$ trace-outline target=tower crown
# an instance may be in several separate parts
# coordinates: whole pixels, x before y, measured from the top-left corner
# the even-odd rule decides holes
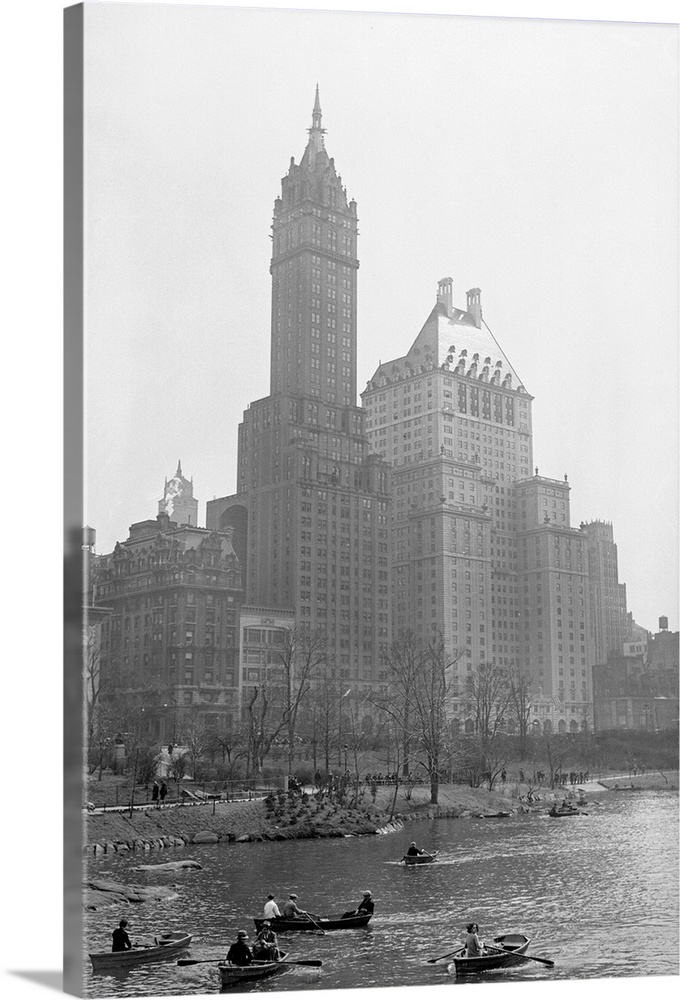
[[[311,145],[314,152],[318,152],[324,148],[324,141],[323,136],[326,130],[321,126],[322,116],[319,95],[319,88],[317,82],[316,86],[315,99],[312,115],[312,126],[308,129],[309,137],[308,150]]]

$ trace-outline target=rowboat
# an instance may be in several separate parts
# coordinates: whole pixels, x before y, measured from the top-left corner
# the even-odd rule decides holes
[[[312,920],[305,917],[292,918],[278,917],[271,919],[271,930],[277,933],[292,931],[335,930],[365,927],[370,921],[372,914],[367,913],[344,918],[340,915],[332,915]],[[264,922],[265,918],[252,918],[259,932]]]
[[[481,973],[492,970],[511,967],[525,963],[528,959],[524,957],[531,940],[522,934],[504,934],[494,938],[494,942],[500,947],[486,945],[486,952],[482,956],[469,957],[465,956],[465,949],[461,949],[459,955],[452,958],[456,976]]]
[[[548,815],[554,818],[561,817],[586,815],[578,809],[572,806],[563,807],[565,806],[557,807],[554,804],[548,812]]]
[[[404,855],[402,859],[407,866],[414,865],[418,865],[430,863],[435,861],[438,853],[437,851],[432,854],[408,855]]]
[[[239,966],[224,962],[218,964],[221,979],[222,987],[229,987],[246,982],[272,976],[285,971],[290,966],[283,964],[287,953],[282,951],[279,958],[275,961],[262,961],[254,960],[251,965]]]
[[[155,944],[146,946],[135,946],[131,949],[123,951],[96,953],[90,953],[94,973],[129,968],[143,963],[158,962],[162,961],[169,956],[174,956],[180,951],[187,948],[193,936],[183,931],[167,933],[155,938]]]

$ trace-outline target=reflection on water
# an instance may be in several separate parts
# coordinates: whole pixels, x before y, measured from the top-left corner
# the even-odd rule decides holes
[[[487,973],[486,980],[506,981],[678,975],[678,799],[675,793],[650,792],[631,795],[610,795],[586,816],[554,820],[544,815],[495,820],[440,820],[407,827],[403,833],[380,837],[194,847],[148,854],[106,856],[91,862],[90,874],[119,881],[176,886],[177,896],[158,904],[131,905],[127,910],[133,938],[148,939],[168,929],[188,929],[194,936],[189,957],[221,959],[238,928],[253,933],[252,917],[259,914],[269,891],[281,900],[295,890],[300,907],[325,915],[355,906],[365,888],[373,891],[377,913],[368,928],[352,931],[288,935],[283,940],[292,958],[322,959],[322,968],[292,967],[279,976],[242,988],[238,992],[296,991],[354,987],[453,984],[447,961],[428,965],[426,959],[453,950],[469,919],[479,923],[482,937],[510,931],[521,931],[532,939],[528,953],[555,960],[554,970],[532,961],[516,969]],[[219,976],[213,963],[181,968],[169,961],[115,976],[86,974],[86,988],[90,996],[128,996],[219,993]],[[88,914],[87,951],[108,950],[111,929],[123,915],[114,909]],[[159,862],[182,856],[200,859],[204,870],[155,873],[130,871],[136,864]],[[437,863],[406,868],[398,862],[413,835],[430,850],[439,850]]]

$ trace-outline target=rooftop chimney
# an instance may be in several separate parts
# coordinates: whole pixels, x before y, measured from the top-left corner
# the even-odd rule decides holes
[[[446,309],[447,316],[451,317],[453,308],[453,287],[452,278],[446,277],[438,281],[437,302],[442,303]]]
[[[473,288],[467,291],[467,311],[473,318],[476,327],[481,328],[482,311],[481,310],[481,290],[478,288]]]

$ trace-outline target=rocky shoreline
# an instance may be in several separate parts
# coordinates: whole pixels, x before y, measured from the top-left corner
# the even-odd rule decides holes
[[[423,787],[407,799],[401,799],[391,819],[390,789],[384,789],[373,805],[356,809],[336,808],[314,813],[296,813],[272,816],[262,799],[245,802],[220,802],[188,807],[167,807],[122,812],[90,813],[86,815],[85,852],[96,856],[116,852],[147,851],[201,844],[239,843],[389,834],[403,828],[405,822],[526,811],[526,807],[515,799],[493,792],[461,786],[449,786],[440,791],[440,804],[435,806],[428,804],[429,792]]]

